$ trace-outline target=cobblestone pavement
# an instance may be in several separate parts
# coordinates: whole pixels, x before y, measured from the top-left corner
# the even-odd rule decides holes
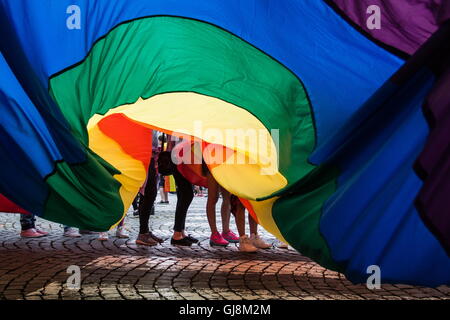
[[[81,238],[72,239],[63,236],[61,226],[38,218],[37,224],[41,228],[50,232],[49,236],[37,239],[20,239],[19,234],[20,230],[19,215],[0,213],[0,299],[191,299],[195,300],[214,299],[300,299],[308,300],[348,299],[450,299],[450,287],[427,288],[404,285],[383,285],[381,290],[369,290],[363,285],[353,285],[341,274],[325,269],[291,249],[274,248],[251,254],[239,253],[235,245],[230,245],[226,248],[211,248],[208,241],[209,231],[204,211],[206,198],[195,198],[188,214],[187,226],[188,232],[200,239],[200,243],[189,248],[171,246],[168,240],[156,247],[137,246],[134,241],[138,231],[138,220],[129,212],[126,222],[132,238],[123,240],[114,237],[114,232],[110,231],[110,241],[99,242],[94,235],[85,235]],[[155,233],[169,239],[172,229],[175,196],[170,195],[170,205],[156,205],[156,215],[151,216],[151,226]],[[78,265],[81,269],[81,289],[71,290],[67,288],[66,281],[69,275],[66,271],[70,265]],[[263,237],[268,241],[275,241],[271,235],[261,230]]]

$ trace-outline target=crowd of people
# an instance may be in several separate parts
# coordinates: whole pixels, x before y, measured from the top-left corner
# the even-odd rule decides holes
[[[146,181],[133,202],[133,216],[139,216],[139,233],[136,240],[137,245],[154,246],[164,242],[162,238],[154,234],[149,227],[150,216],[155,214],[155,203],[159,189],[161,199],[157,204],[164,205],[169,203],[168,192],[165,185],[172,176],[176,186],[176,194],[177,200],[175,209],[173,233],[170,241],[171,245],[180,246],[190,246],[200,241],[186,232],[185,227],[188,209],[195,195],[207,197],[206,214],[211,233],[209,240],[210,246],[226,246],[232,243],[237,243],[240,251],[245,252],[255,252],[260,249],[272,248],[272,244],[267,243],[258,235],[258,225],[249,212],[247,218],[250,232],[248,236],[245,231],[246,210],[239,198],[231,194],[215,180],[204,160],[202,158],[202,173],[207,182],[207,188],[191,184],[183,175],[168,155],[177,142],[169,140],[167,136],[154,131],[152,138],[152,156],[150,162]],[[21,214],[21,236],[27,238],[45,237],[48,233],[36,227],[34,214]],[[82,230],[69,226],[63,226],[64,236],[73,238],[80,237],[84,234],[98,234],[98,241],[107,241],[109,237],[109,232],[95,232],[87,230]],[[119,238],[130,238],[126,229],[124,217],[117,226],[115,234]],[[219,198],[222,198],[220,209],[221,217],[221,233],[217,227],[216,216],[216,209]],[[230,229],[230,219],[232,214],[235,219],[238,236]],[[287,249],[287,244],[279,243],[278,247]]]

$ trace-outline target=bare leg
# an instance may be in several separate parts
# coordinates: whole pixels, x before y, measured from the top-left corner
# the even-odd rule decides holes
[[[164,190],[165,189],[161,188],[159,189],[160,193],[160,197],[162,202],[165,201]]]
[[[208,173],[207,175],[208,191],[208,196],[206,209],[208,222],[212,233],[218,232],[217,228],[216,223],[216,204],[218,200],[218,197],[219,185],[211,174],[212,173]]]
[[[221,186],[220,188],[222,195],[221,215],[222,219],[222,229],[223,233],[226,233],[230,231],[230,215],[231,211],[230,198],[230,193],[223,188]]]
[[[250,230],[250,234],[255,234],[256,236],[257,232],[257,229],[258,225],[251,215],[252,214],[248,213],[248,217]]]
[[[243,205],[241,204],[239,200],[238,199],[239,204],[238,202],[237,207],[235,215],[236,224],[240,238],[241,237],[245,235],[245,209]]]

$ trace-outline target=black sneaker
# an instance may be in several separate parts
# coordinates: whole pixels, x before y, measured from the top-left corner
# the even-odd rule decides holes
[[[179,240],[174,240],[176,239],[171,238],[171,245],[184,246],[191,246],[192,244],[192,242],[186,237]]]
[[[189,234],[189,235],[184,238],[187,239],[193,243],[198,243],[199,241],[199,240],[193,237]]]

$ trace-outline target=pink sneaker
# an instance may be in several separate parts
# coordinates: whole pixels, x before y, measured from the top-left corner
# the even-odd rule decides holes
[[[45,235],[38,232],[33,228],[31,228],[21,232],[20,235],[21,237],[26,238],[36,238],[45,236]]]
[[[226,233],[223,233],[222,231],[222,237],[226,240],[231,243],[239,243],[239,238],[240,237],[236,236],[231,230]]]
[[[49,233],[44,231],[37,228],[35,228],[36,232],[37,232],[45,236],[49,234]]]
[[[210,238],[210,246],[222,246],[224,247],[228,245],[230,243],[226,240],[225,240],[219,232],[216,232],[212,234]]]

